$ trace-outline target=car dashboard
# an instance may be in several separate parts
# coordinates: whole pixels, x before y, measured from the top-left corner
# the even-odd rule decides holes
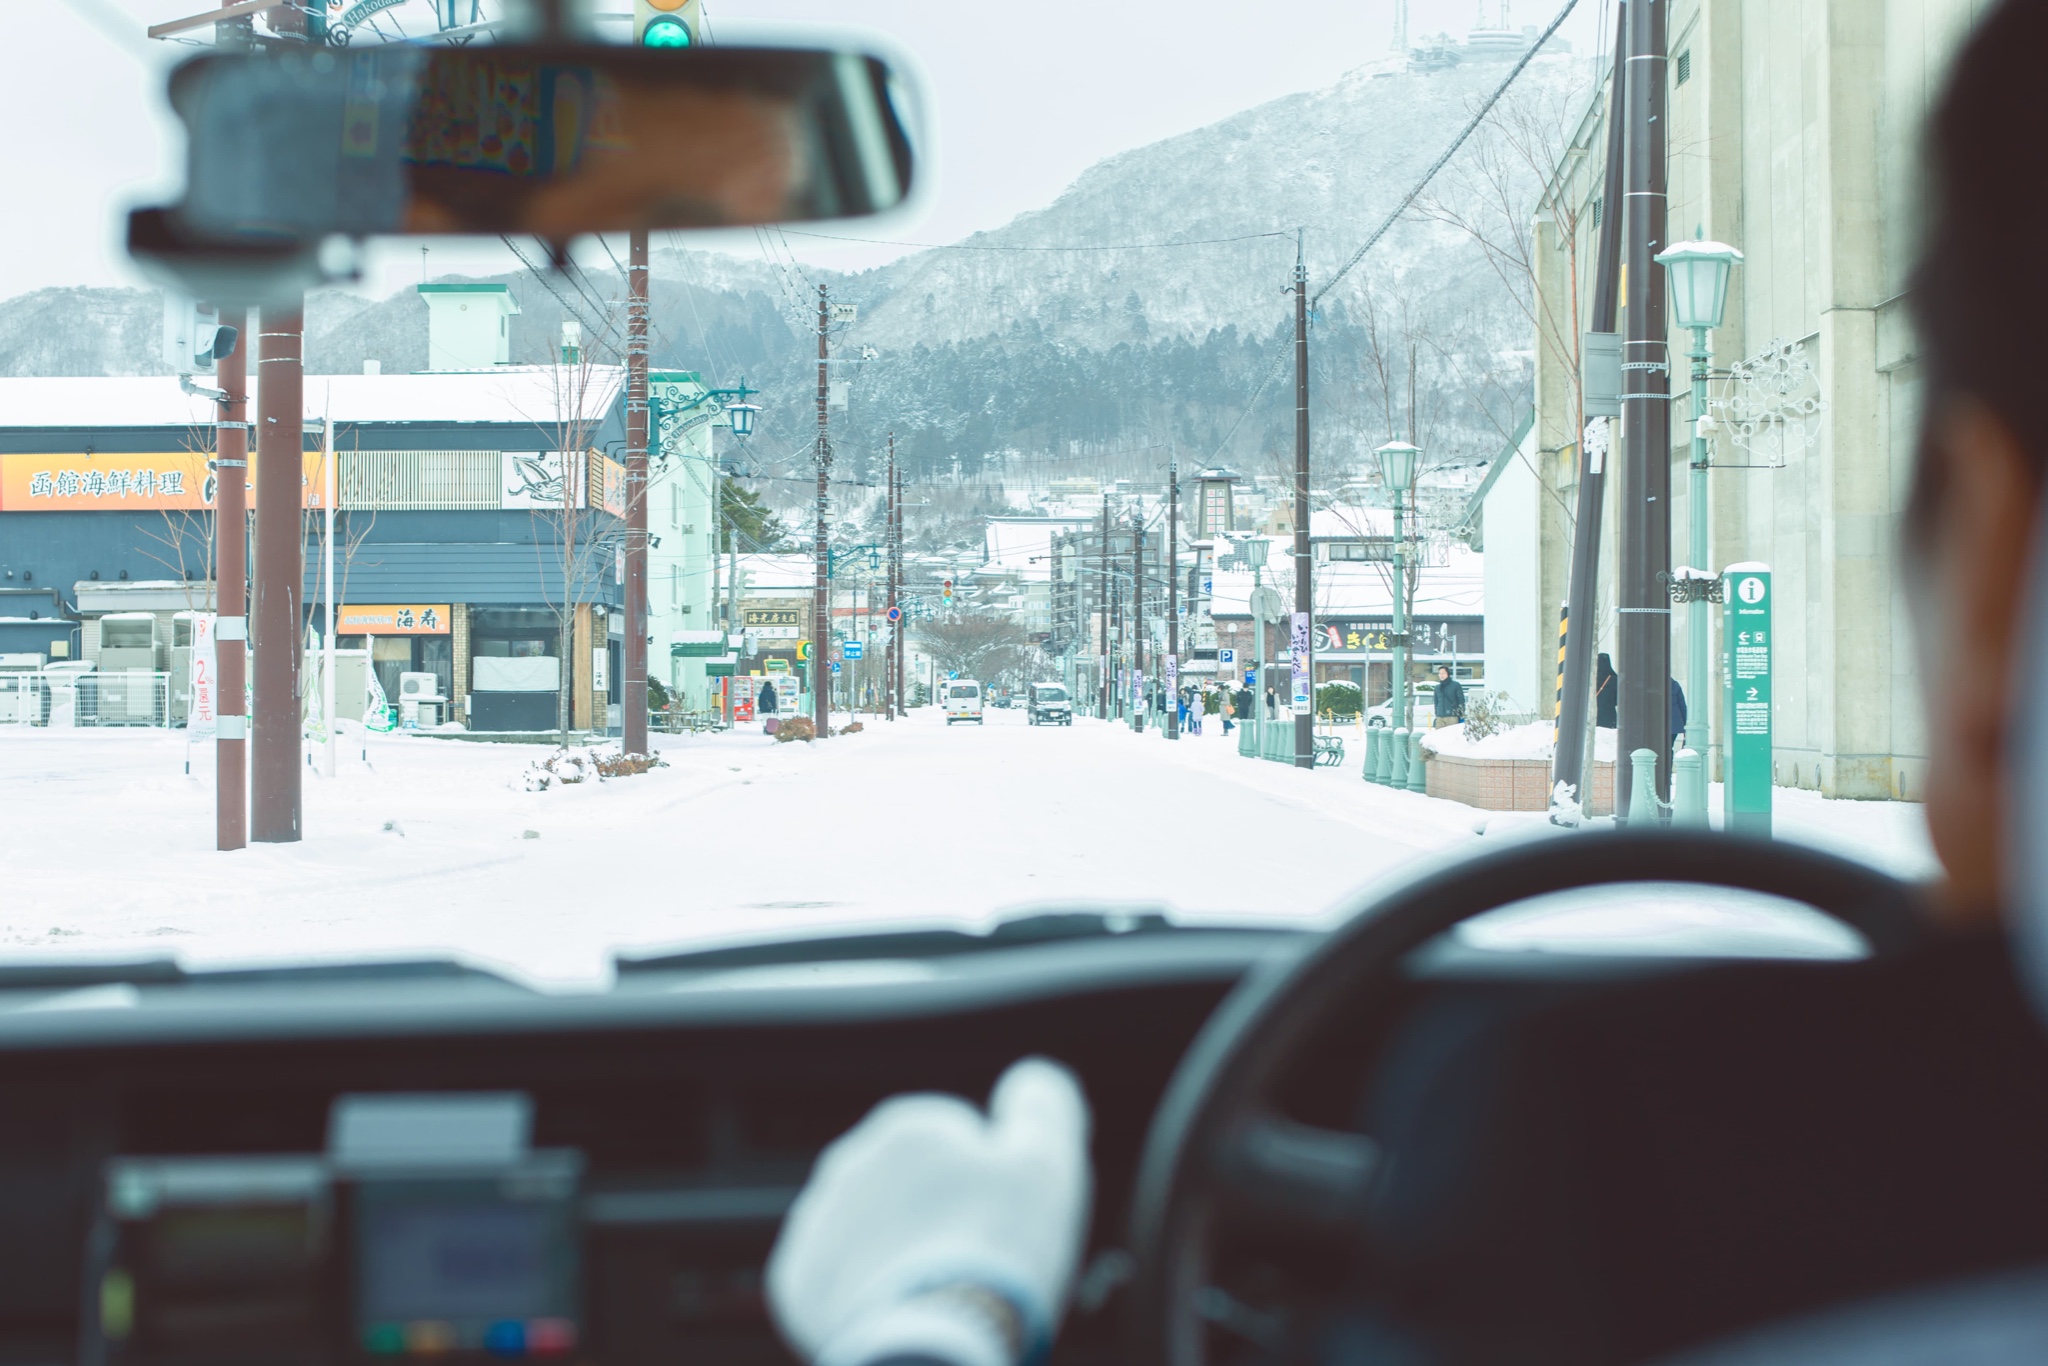
[[[1026,1052],[1057,1057],[1077,1070],[1094,1106],[1098,1244],[1119,1242],[1131,1175],[1155,1100],[1204,1017],[1251,964],[1303,936],[1276,931],[1185,933],[950,956],[628,973],[606,994],[548,995],[453,965],[388,965],[388,970],[226,973],[157,982],[70,980],[62,967],[0,979],[0,1363],[135,1366],[496,1360],[633,1363],[786,1361],[763,1304],[762,1268],[780,1220],[821,1148],[889,1093],[928,1089],[982,1098],[1004,1066]],[[1114,1355],[1115,1315],[1082,1306],[1071,1320],[1060,1355],[1076,1361]]]

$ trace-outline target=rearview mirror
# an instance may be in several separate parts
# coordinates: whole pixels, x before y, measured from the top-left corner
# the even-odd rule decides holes
[[[903,203],[913,178],[910,141],[891,97],[892,72],[864,52],[710,47],[681,52],[598,46],[477,46],[433,49],[396,44],[368,50],[311,49],[201,56],[172,73],[170,101],[188,130],[188,181],[184,201],[166,210],[140,210],[130,224],[130,250],[146,265],[219,271],[241,256],[256,273],[315,269],[322,240],[392,234],[500,233],[536,236],[559,245],[580,234],[663,228],[734,227],[872,215]]]

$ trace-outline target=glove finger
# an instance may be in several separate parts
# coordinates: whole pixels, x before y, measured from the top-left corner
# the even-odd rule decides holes
[[[990,1099],[990,1129],[999,1147],[1011,1151],[1086,1153],[1091,1122],[1088,1105],[1076,1078],[1065,1066],[1035,1055],[1012,1064],[997,1082]]]

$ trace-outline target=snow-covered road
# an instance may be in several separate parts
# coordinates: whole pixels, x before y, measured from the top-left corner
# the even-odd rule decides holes
[[[778,745],[755,731],[663,742],[669,766],[645,776],[533,793],[519,779],[543,749],[398,735],[370,737],[367,765],[346,745],[336,779],[306,775],[305,841],[223,855],[212,851],[213,785],[209,750],[194,746],[189,777],[181,733],[0,731],[0,957],[176,955],[190,964],[450,952],[561,986],[603,980],[610,951],[781,934],[833,925],[942,920],[977,925],[1025,906],[1081,900],[1163,904],[1188,917],[1317,919],[1347,893],[1418,855],[1525,821],[1363,784],[1354,770],[1305,772],[1240,758],[1216,731],[1175,744],[1084,718],[1071,729],[1026,726],[1022,711],[990,711],[988,725],[948,727],[931,708],[817,745]],[[1888,805],[1828,814],[1838,845],[1889,849],[1915,872],[1915,813]]]

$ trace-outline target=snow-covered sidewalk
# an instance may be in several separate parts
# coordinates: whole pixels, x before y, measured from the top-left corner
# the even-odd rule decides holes
[[[822,743],[778,745],[756,731],[662,740],[667,767],[636,777],[528,792],[524,773],[546,748],[398,735],[368,737],[368,764],[347,744],[334,780],[306,771],[304,841],[214,852],[211,747],[194,746],[189,777],[180,733],[0,730],[0,957],[174,955],[191,964],[451,953],[563,987],[604,981],[611,951],[807,932],[844,924],[984,923],[1025,906],[1086,901],[1163,905],[1188,918],[1316,920],[1385,872],[1431,851],[1540,825],[1538,818],[1490,813],[1363,783],[1356,744],[1344,768],[1306,771],[1241,757],[1211,717],[1204,735],[1175,742],[1084,718],[1071,728],[1026,727],[1022,712],[991,711],[987,726],[947,728],[931,710]],[[1917,806],[1823,802],[1813,793],[1780,791],[1780,834],[1833,846],[1915,876],[1932,867]]]

